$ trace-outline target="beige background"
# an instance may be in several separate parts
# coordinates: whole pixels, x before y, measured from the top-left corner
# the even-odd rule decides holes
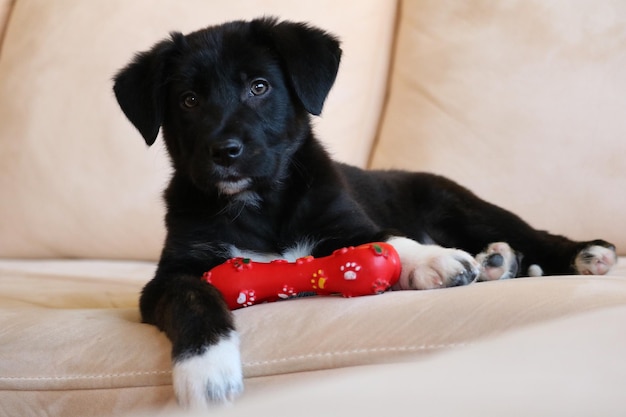
[[[357,5],[329,0],[311,2],[239,1],[231,7],[216,7],[214,2],[202,0],[161,0],[155,8],[152,0],[20,0],[13,11],[0,62],[0,192],[4,199],[0,207],[0,257],[77,257],[157,260],[164,236],[161,194],[169,175],[169,167],[161,141],[149,149],[119,109],[111,91],[113,75],[131,59],[136,51],[147,49],[174,29],[186,32],[236,18],[251,18],[276,13],[287,19],[309,21],[340,35],[345,53],[337,81],[321,117],[315,123],[320,137],[333,138],[329,148],[338,158],[362,166],[366,164],[378,126],[386,84],[396,4],[381,0],[363,0]],[[344,25],[346,16],[360,24]]]
[[[379,142],[373,157],[373,166],[430,171],[451,177],[474,191],[480,196],[517,213],[536,227],[582,240],[602,238],[615,242],[623,255],[626,251],[626,89],[626,2],[619,0],[600,1],[572,0],[545,1],[541,0],[469,1],[414,0],[403,2],[399,34],[390,93]]]

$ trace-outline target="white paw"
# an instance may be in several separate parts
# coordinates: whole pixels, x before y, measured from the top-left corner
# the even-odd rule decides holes
[[[516,254],[510,246],[504,242],[496,242],[490,244],[485,250],[476,256],[476,260],[481,266],[479,281],[486,281],[515,278],[519,270],[518,260]]]
[[[597,245],[591,245],[581,251],[575,259],[574,265],[577,272],[582,275],[604,275],[609,272],[612,267],[617,263],[617,256],[613,246],[608,247]]]
[[[223,337],[217,344],[208,346],[201,354],[189,356],[181,360],[174,361],[173,370],[173,384],[177,399],[180,405],[185,408],[196,409],[206,409],[214,405],[229,403],[243,391],[243,377],[239,347],[239,336],[234,330],[227,336]]]
[[[479,265],[470,254],[460,250],[447,248],[435,245],[424,245],[410,239],[399,237],[392,237],[387,242],[395,248],[399,255],[402,265],[402,271],[400,279],[393,289],[413,289],[417,290],[456,286],[469,284],[476,279],[480,271]]]
[[[533,264],[529,266],[527,273],[529,277],[540,277],[544,275],[543,269],[539,265],[535,264]]]

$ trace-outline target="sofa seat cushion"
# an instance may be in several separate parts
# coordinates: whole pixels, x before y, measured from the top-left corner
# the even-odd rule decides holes
[[[141,289],[155,273],[156,265],[150,262],[123,261],[75,260],[14,260],[0,259],[0,284],[3,290],[0,294],[0,308],[12,308],[31,307],[61,309],[131,308],[136,309]]]
[[[435,355],[425,360],[410,360],[395,364],[383,364],[350,368],[345,370],[302,375],[279,387],[270,387],[258,395],[244,399],[234,407],[211,414],[220,417],[250,416],[293,416],[296,409],[298,417],[339,416],[385,416],[418,415],[437,417],[531,416],[535,417],[580,416],[622,417],[624,413],[623,381],[626,377],[626,361],[620,360],[626,347],[626,306],[590,312],[537,324],[478,342],[471,346]],[[165,417],[201,417],[204,413],[182,413],[178,409],[158,416]]]
[[[45,416],[60,415],[101,416],[174,404],[171,380],[170,343],[164,335],[152,326],[141,323],[137,307],[138,293],[155,268],[151,263],[68,261],[48,262],[0,261],[0,287],[4,288],[0,302],[0,414]],[[272,383],[288,380],[288,375],[391,361],[426,358],[433,353],[457,349],[487,337],[530,325],[608,307],[626,305],[626,272],[622,258],[617,277],[550,277],[481,283],[465,287],[421,292],[392,292],[381,295],[348,299],[337,297],[318,297],[286,301],[237,310],[235,314],[242,341],[242,355],[249,396]]]

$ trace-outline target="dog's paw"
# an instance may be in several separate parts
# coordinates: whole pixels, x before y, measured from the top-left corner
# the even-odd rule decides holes
[[[574,263],[574,267],[577,273],[583,275],[606,275],[617,262],[617,258],[615,246],[607,242],[601,240],[597,240],[591,242],[577,254]]]
[[[460,250],[440,247],[435,245],[423,245],[410,239],[394,237],[387,241],[398,251],[402,266],[401,276],[394,288],[405,290],[409,289],[418,290],[466,285],[476,280],[480,271],[479,265],[470,254]]]
[[[517,253],[505,242],[496,242],[490,244],[485,250],[476,256],[476,260],[481,266],[481,270],[478,281],[487,281],[514,278],[518,275],[520,264]]]
[[[178,402],[182,407],[192,409],[206,409],[212,406],[230,403],[243,391],[243,375],[239,349],[239,341],[238,334],[234,331],[224,337],[216,344],[207,346],[202,353],[175,360],[173,367],[173,384]]]

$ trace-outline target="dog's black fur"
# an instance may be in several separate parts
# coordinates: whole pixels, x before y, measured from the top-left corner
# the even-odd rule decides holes
[[[319,115],[336,75],[342,53],[337,39],[321,30],[302,24],[266,18],[248,22],[236,21],[185,35],[175,33],[135,59],[115,77],[115,94],[123,111],[151,146],[161,129],[175,171],[165,195],[168,233],[155,278],[143,289],[140,304],[143,320],[161,328],[172,341],[174,366],[211,354],[213,348],[234,334],[233,318],[217,290],[200,279],[201,275],[239,251],[281,255],[304,243],[313,256],[324,256],[339,248],[399,236],[477,254],[492,242],[505,241],[524,256],[518,269],[525,272],[531,264],[538,264],[546,274],[578,273],[573,263],[592,246],[615,249],[604,241],[577,242],[534,229],[512,213],[481,200],[461,186],[445,178],[429,174],[394,171],[366,171],[332,161],[311,131],[310,114]],[[191,371],[182,367],[174,382],[180,401],[187,404],[225,400],[240,391],[241,372],[233,362],[224,369]],[[439,252],[456,265],[453,273],[437,271],[442,286],[464,285],[474,280],[479,271],[476,264],[455,252]],[[415,282],[421,269],[407,270],[431,261],[420,255],[423,246],[416,245],[416,262],[408,266],[402,261],[408,277],[403,288],[424,288]],[[234,359],[224,356],[223,361],[237,362],[236,353],[231,352]],[[228,376],[221,379],[211,376],[218,371]],[[200,391],[192,392],[195,383]]]

